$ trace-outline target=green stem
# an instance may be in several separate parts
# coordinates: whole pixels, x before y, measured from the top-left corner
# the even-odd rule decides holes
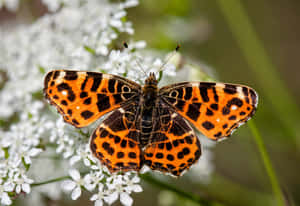
[[[242,4],[242,1],[236,0],[216,0],[230,28],[232,33],[238,44],[248,64],[254,73],[257,81],[260,85],[265,97],[274,108],[274,114],[277,115],[278,121],[281,121],[283,126],[289,137],[292,137],[295,142],[298,133],[296,125],[300,124],[299,118],[300,114],[299,108],[290,94],[288,89],[280,76],[279,72],[275,68],[269,57],[252,24],[251,23],[246,11]],[[300,146],[299,142],[297,142],[299,147]]]
[[[259,151],[267,173],[269,177],[272,187],[273,192],[277,199],[278,205],[283,206],[285,205],[284,198],[282,191],[280,187],[278,179],[274,170],[266,149],[265,145],[261,136],[254,122],[253,121],[249,121],[248,124],[253,135]]]
[[[203,199],[198,196],[192,194],[179,189],[176,187],[168,184],[164,182],[158,180],[147,174],[140,174],[140,177],[144,180],[151,184],[158,186],[161,188],[172,191],[173,192],[185,198],[204,206],[208,206],[219,205],[221,204],[214,203],[208,200]],[[48,184],[52,183],[57,182],[68,179],[72,179],[71,178],[70,176],[63,176],[61,177],[60,177],[37,183],[31,184],[31,187],[34,187]]]
[[[178,195],[194,202],[200,205],[207,206],[211,206],[216,205],[220,206],[222,204],[208,200],[193,194],[192,193],[181,190],[174,186],[166,183],[155,178],[148,174],[140,174],[139,176],[145,181],[151,184],[161,188],[164,189],[171,191]]]
[[[72,178],[69,176],[64,176],[56,178],[41,182],[37,183],[35,183],[31,184],[31,187],[34,187],[43,185],[52,183],[57,182],[68,179]]]

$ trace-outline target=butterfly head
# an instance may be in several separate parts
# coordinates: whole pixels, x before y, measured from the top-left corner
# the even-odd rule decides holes
[[[148,77],[145,81],[145,86],[155,86],[159,83],[158,82],[154,73],[152,72],[151,71]]]

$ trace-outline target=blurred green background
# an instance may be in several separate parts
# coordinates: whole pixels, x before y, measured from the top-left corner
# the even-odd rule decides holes
[[[217,79],[222,82],[240,83],[254,87],[260,96],[258,108],[254,120],[262,136],[277,175],[288,205],[300,205],[300,180],[299,176],[300,168],[300,157],[299,153],[300,143],[300,118],[299,114],[300,98],[300,70],[299,66],[300,52],[300,0],[250,0],[240,1],[262,46],[267,55],[265,59],[247,36],[241,40],[233,28],[238,28],[247,33],[246,28],[240,18],[235,18],[236,8],[226,5],[226,0],[145,0],[140,2],[140,6],[128,10],[128,19],[133,22],[136,31],[135,40],[146,40],[150,48],[155,48],[167,52],[173,50],[177,43],[181,44],[181,55],[196,62],[201,62],[213,68]],[[214,200],[218,200],[226,205],[270,205],[273,199],[271,186],[252,134],[247,126],[243,126],[227,140],[220,143],[214,148],[215,171],[209,184],[196,183],[187,178],[176,180],[170,178],[170,182],[187,191]],[[167,192],[159,195],[159,188],[149,185],[144,187],[143,193],[133,195],[135,205],[169,205],[195,205]],[[45,13],[45,8],[37,1],[29,1],[31,5],[22,6],[24,18],[32,19]],[[17,18],[15,14],[2,10],[0,14],[0,23],[6,23]],[[83,205],[92,204],[88,199],[83,198],[75,202],[67,201],[66,205]],[[164,203],[159,200],[162,195],[165,200],[170,195],[170,203]],[[269,68],[265,71],[264,65]],[[232,20],[228,21],[231,14]],[[271,62],[271,67],[267,59]]]

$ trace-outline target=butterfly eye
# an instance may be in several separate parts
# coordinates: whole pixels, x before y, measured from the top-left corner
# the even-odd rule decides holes
[[[125,92],[130,92],[130,88],[127,86],[125,84],[122,88],[122,91]]]
[[[172,97],[176,98],[178,95],[178,91],[176,90],[174,90],[170,92],[169,95],[171,97]]]

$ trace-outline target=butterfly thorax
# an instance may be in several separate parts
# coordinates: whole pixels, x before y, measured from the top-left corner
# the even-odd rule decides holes
[[[141,126],[140,124],[141,130],[141,138],[140,140],[142,145],[145,146],[149,141],[151,133],[153,126],[153,112],[156,104],[157,98],[158,89],[157,86],[158,81],[157,81],[155,76],[154,73],[150,73],[149,77],[145,80],[145,85],[143,86],[141,98]]]

